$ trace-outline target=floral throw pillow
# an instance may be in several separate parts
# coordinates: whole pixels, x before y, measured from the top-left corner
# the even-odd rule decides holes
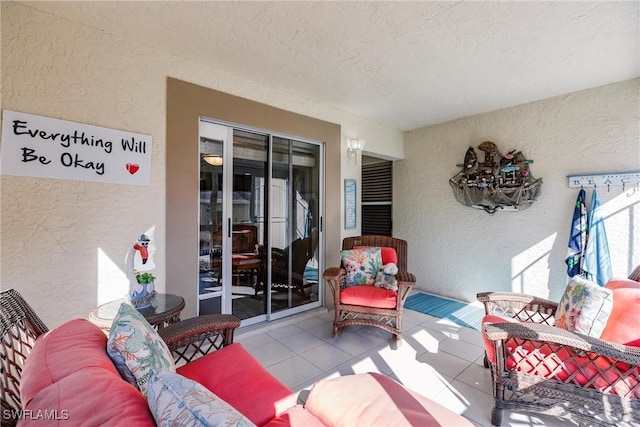
[[[575,276],[570,281],[558,305],[556,313],[556,326],[572,332],[576,332],[599,338],[603,331],[606,325],[613,308],[613,294],[611,290],[600,286],[579,276]]]
[[[203,427],[214,426],[247,427],[255,426],[252,422],[222,399],[197,382],[172,372],[151,370],[149,377],[147,398],[150,410],[158,426],[176,427]]]
[[[125,380],[130,380],[131,375],[135,380],[135,384],[145,397],[147,392],[147,385],[149,374],[152,368],[168,370],[175,372],[175,366],[172,355],[166,344],[160,337],[157,332],[133,306],[123,303],[113,321],[107,343],[107,352]]]
[[[342,263],[346,271],[345,286],[364,285],[373,285],[378,272],[382,267],[381,247],[373,247],[375,248],[345,250],[341,251]]]

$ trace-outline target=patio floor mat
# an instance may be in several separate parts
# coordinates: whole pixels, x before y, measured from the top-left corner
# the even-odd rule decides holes
[[[421,292],[410,295],[405,302],[404,308],[410,309],[416,311],[439,318],[449,320],[461,326],[467,327],[479,330],[485,309],[464,303]]]

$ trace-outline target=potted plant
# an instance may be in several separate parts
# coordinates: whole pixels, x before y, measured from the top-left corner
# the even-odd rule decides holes
[[[149,272],[142,272],[136,271],[135,276],[137,281],[141,286],[142,289],[135,291],[130,295],[130,299],[133,306],[139,309],[151,306],[151,301],[155,293],[154,286],[155,276]]]

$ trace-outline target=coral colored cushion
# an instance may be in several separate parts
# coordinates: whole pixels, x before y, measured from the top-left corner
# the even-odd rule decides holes
[[[595,283],[578,276],[574,276],[570,281],[558,305],[556,313],[556,326],[572,332],[576,332],[599,338],[604,329],[613,307],[613,294],[611,290],[600,286]]]
[[[370,248],[366,249],[361,249],[345,250],[341,251],[341,255],[342,263],[346,271],[345,282],[345,287],[357,285],[373,285],[378,272],[383,266],[380,248]]]
[[[34,395],[46,387],[77,371],[86,367],[92,367],[104,369],[114,374],[116,378],[120,380],[120,376],[105,351],[107,338],[103,331],[86,319],[77,319],[67,322],[39,337],[25,362],[22,374],[20,389],[20,398],[23,403],[32,399]]]
[[[329,380],[321,380],[314,385],[305,404],[305,408],[327,426],[454,426],[459,427],[474,426],[475,424],[441,405],[407,388],[390,378],[377,373],[368,373],[364,374],[348,375]]]
[[[379,308],[395,308],[397,301],[397,293],[391,290],[367,285],[358,285],[345,288],[340,291],[340,303],[345,304]]]
[[[389,263],[393,263],[397,265],[398,263],[398,259],[397,254],[395,249],[391,247],[381,247],[381,252],[382,264],[385,265]],[[354,249],[360,249],[373,248],[366,246],[354,246],[353,250]]]
[[[148,387],[148,401],[150,409],[159,427],[191,426],[208,427],[222,426],[237,427],[256,427],[250,421],[227,403],[203,386],[178,374],[168,371],[156,371],[152,369],[149,376]]]
[[[299,405],[296,405],[286,411],[278,417],[274,419],[264,426],[262,427],[324,427],[324,424],[309,412]]]
[[[122,303],[113,321],[110,331],[106,349],[124,379],[128,379],[130,375],[126,372],[127,368],[135,379],[136,383],[142,394],[146,397],[148,377],[151,369],[176,371],[172,355],[167,346],[157,332],[134,307],[126,303]]]
[[[640,340],[640,283],[631,280],[623,279],[612,280],[604,287],[611,290],[613,294],[613,309],[610,315],[607,323],[600,337],[603,340],[623,344],[635,346],[639,346]]]
[[[247,352],[241,344],[235,343],[193,361],[177,369],[177,373],[198,382],[224,400],[257,425],[263,425],[296,404],[296,397],[294,393],[275,378],[252,356]]]
[[[43,389],[27,402],[23,402],[24,409],[33,416],[28,416],[18,424],[22,427],[65,427],[75,425],[90,426],[143,427],[156,425],[150,411],[146,400],[136,388],[122,379],[117,372],[95,367],[85,367],[68,375]],[[37,419],[38,414],[43,417],[49,417],[49,419]],[[76,350],[68,351],[69,355]]]

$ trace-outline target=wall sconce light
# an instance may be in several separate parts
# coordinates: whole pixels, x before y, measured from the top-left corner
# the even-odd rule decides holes
[[[223,162],[223,160],[222,156],[218,155],[210,154],[206,154],[202,156],[202,159],[209,164],[213,166],[222,166]]]
[[[366,142],[364,139],[356,138],[349,138],[348,141],[347,154],[350,156],[362,151],[364,147]]]

